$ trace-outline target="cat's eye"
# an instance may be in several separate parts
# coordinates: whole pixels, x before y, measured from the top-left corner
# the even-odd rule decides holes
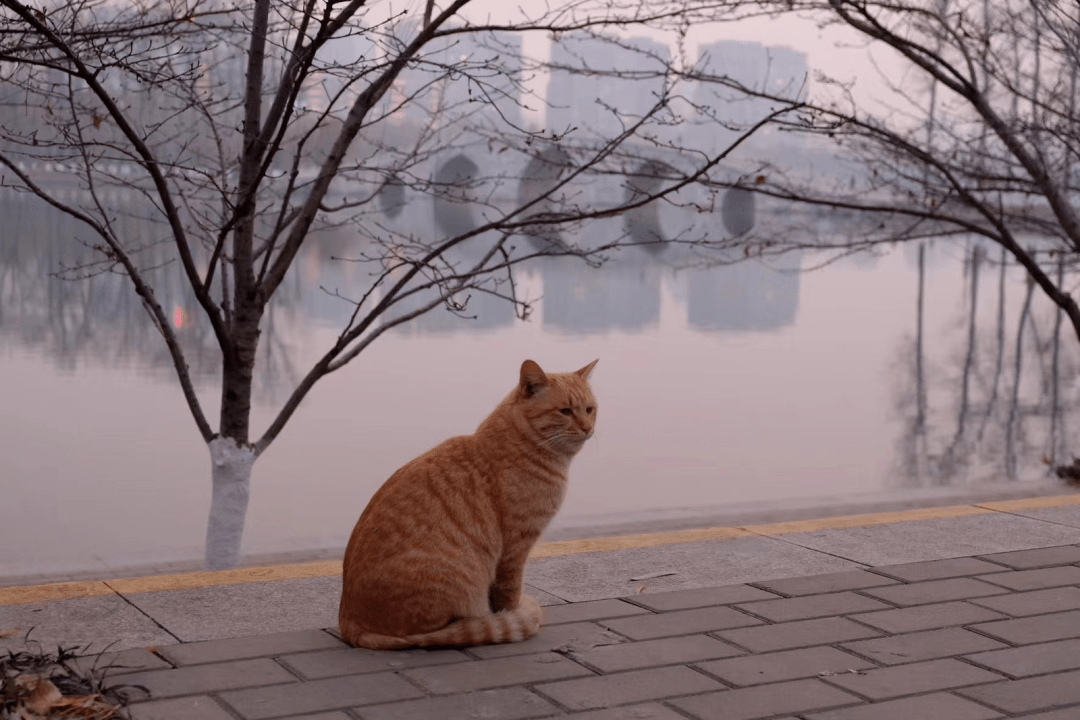
[[[571,415],[573,411],[572,410],[571,408],[561,408],[560,412],[565,415]]]
[[[594,412],[595,408],[593,407],[589,407],[585,409],[588,414],[592,414]]]

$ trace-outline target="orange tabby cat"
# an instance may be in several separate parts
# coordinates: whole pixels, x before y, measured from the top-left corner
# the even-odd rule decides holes
[[[473,435],[451,438],[403,466],[374,494],[355,527],[345,552],[339,626],[342,637],[353,645],[376,649],[442,645],[475,645],[520,641],[536,633],[542,614],[536,599],[522,594],[524,564],[534,544],[564,499],[570,461],[594,431],[598,405],[586,380],[597,361],[573,373],[545,374],[538,364],[528,359],[521,366],[519,384],[480,425]]]

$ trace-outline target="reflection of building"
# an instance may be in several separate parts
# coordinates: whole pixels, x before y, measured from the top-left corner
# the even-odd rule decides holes
[[[688,323],[695,329],[707,331],[751,331],[774,330],[793,324],[796,317],[799,303],[800,273],[796,270],[776,270],[752,259],[734,264],[693,271],[688,280]],[[792,267],[797,266],[798,258],[788,258]]]
[[[590,267],[579,258],[551,258],[538,265],[543,275],[543,326],[576,333],[600,333],[612,330],[637,331],[659,323],[660,304],[661,267],[643,258],[610,261],[599,268]]]
[[[648,112],[657,102],[663,89],[665,67],[670,56],[667,45],[642,38],[621,39],[597,37],[583,33],[560,35],[551,48],[552,68],[548,93],[547,125],[552,132],[561,133],[572,127],[579,128],[575,136],[583,137],[616,135],[625,129],[616,112],[630,125]]]

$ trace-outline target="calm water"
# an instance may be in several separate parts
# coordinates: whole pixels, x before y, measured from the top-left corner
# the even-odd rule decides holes
[[[915,244],[845,260],[815,272],[796,272],[816,259],[789,255],[781,264],[751,261],[727,267],[696,267],[667,253],[627,252],[599,271],[567,259],[531,266],[520,276],[526,295],[542,298],[529,322],[517,321],[508,305],[474,302],[475,321],[437,312],[383,336],[343,371],[322,380],[255,468],[243,551],[248,555],[340,548],[369,497],[394,468],[450,435],[470,432],[514,384],[521,360],[532,357],[548,370],[565,372],[600,358],[592,378],[601,407],[597,434],[574,463],[569,493],[554,532],[605,524],[703,516],[735,508],[783,508],[805,501],[848,501],[984,483],[1046,479],[1044,458],[1065,458],[1076,406],[1076,339],[1063,327],[1058,373],[1059,412],[1053,413],[1053,312],[1037,294],[1016,348],[1026,283],[1018,267],[1005,272],[1003,324],[999,326],[999,251],[989,248],[973,273],[973,244],[956,239],[926,245],[922,272]],[[201,559],[210,494],[209,458],[181,396],[162,343],[124,279],[108,275],[72,283],[49,275],[78,259],[87,233],[33,202],[0,194],[0,474],[6,492],[0,534],[0,577],[91,570]],[[353,288],[364,279],[356,265],[329,259],[348,252],[350,240],[326,235],[310,243],[266,318],[253,428],[260,434],[298,379],[331,341],[347,308],[321,289]],[[215,419],[219,373],[212,338],[193,312],[185,317],[181,334],[206,412]],[[160,296],[179,314],[195,306],[168,266],[159,272]],[[916,315],[921,274],[925,307],[920,360]],[[969,342],[972,278],[977,276],[974,343]],[[157,229],[137,227],[153,241]]]

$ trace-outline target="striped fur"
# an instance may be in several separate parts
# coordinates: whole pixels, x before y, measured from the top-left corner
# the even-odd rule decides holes
[[[344,639],[354,645],[378,650],[422,646],[465,646],[520,641],[534,634],[541,624],[541,610],[535,599],[522,594],[524,564],[531,549],[560,506],[565,493],[570,461],[592,434],[599,410],[587,380],[597,361],[573,373],[547,374],[529,359],[521,366],[518,385],[480,425],[474,435],[453,437],[411,461],[394,473],[371,499],[354,528],[345,553],[338,627]]]

